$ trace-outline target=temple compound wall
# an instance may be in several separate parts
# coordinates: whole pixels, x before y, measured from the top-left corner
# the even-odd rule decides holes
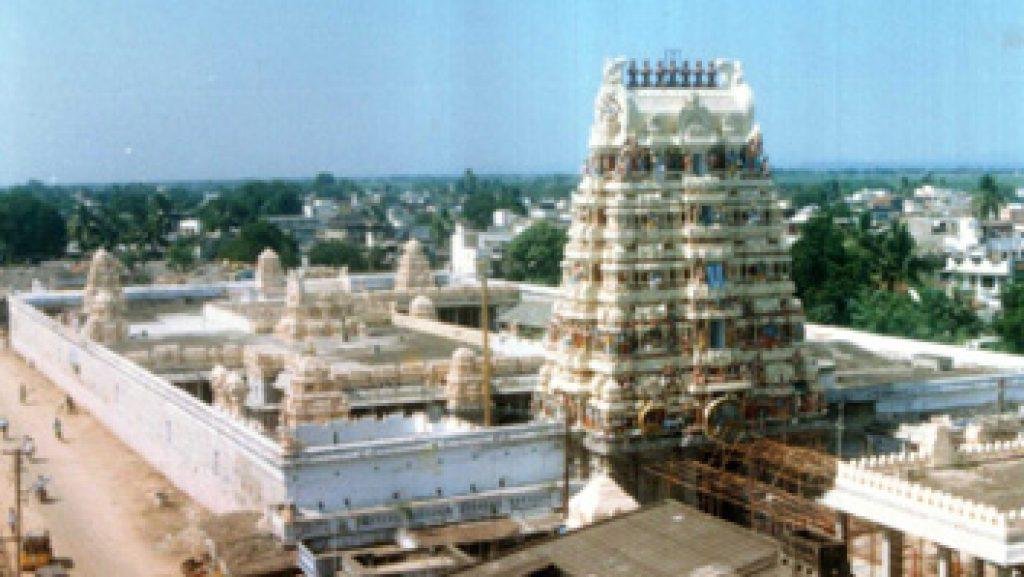
[[[113,433],[191,497],[213,512],[220,513],[242,509],[258,509],[268,503],[284,502],[287,498],[280,449],[271,439],[264,437],[211,406],[205,404],[100,344],[75,333],[35,308],[21,296],[9,298],[11,348],[85,408]]]
[[[237,417],[228,407],[208,404],[70,326],[64,325],[34,306],[35,299],[47,300],[44,294],[14,295],[8,300],[11,347],[185,493],[216,514],[245,509],[265,512],[276,534],[287,541],[319,542],[336,546],[365,544],[385,539],[401,527],[546,513],[558,506],[563,455],[562,428],[558,422],[535,422],[497,427],[475,427],[452,417],[436,421],[398,414],[380,419],[338,420],[293,423],[287,435],[267,435],[251,422]]]

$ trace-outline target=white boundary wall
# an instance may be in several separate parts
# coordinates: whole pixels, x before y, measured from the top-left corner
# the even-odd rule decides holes
[[[265,505],[287,501],[280,448],[277,444],[229,416],[181,391],[168,382],[99,344],[82,338],[38,310],[18,296],[9,298],[9,335],[12,349],[68,394],[175,485],[212,512],[219,513],[242,509],[262,509]]]
[[[823,342],[832,340],[848,342],[885,358],[908,361],[919,354],[947,356],[951,358],[955,368],[984,368],[1018,372],[1024,371],[1024,356],[997,352],[969,349],[965,347],[884,335],[827,325],[806,324],[805,328],[807,341]]]
[[[294,455],[284,455],[279,445],[231,416],[190,396],[165,380],[103,346],[83,338],[35,308],[22,295],[9,298],[11,347],[184,492],[216,514],[240,509],[263,510],[278,504],[293,503],[309,518],[298,520],[304,527],[296,536],[322,536],[397,528],[403,521],[393,510],[413,504],[436,523],[534,511],[550,511],[557,503],[562,463],[562,425],[555,422],[531,423],[489,429],[411,434],[359,442],[306,447]],[[379,507],[383,514],[360,515],[357,509]],[[361,519],[359,526],[348,526],[354,513]],[[324,518],[316,510],[338,513]],[[282,526],[277,531],[285,536],[289,530]]]

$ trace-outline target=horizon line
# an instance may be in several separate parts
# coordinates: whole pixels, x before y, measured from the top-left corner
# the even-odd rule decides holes
[[[36,182],[48,187],[89,187],[119,185],[162,185],[212,183],[227,183],[261,181],[305,181],[314,179],[318,174],[327,173],[340,180],[361,181],[383,179],[449,179],[461,177],[465,172],[412,173],[393,173],[345,175],[326,170],[320,170],[307,175],[295,176],[265,176],[205,177],[96,181],[72,181],[66,182],[52,181],[42,178],[31,178],[21,181],[8,181],[0,184],[0,188],[6,189]],[[853,163],[848,164],[832,163],[800,163],[786,166],[772,167],[772,173],[789,172],[878,172],[882,173],[901,172],[937,172],[942,173],[989,172],[1000,174],[1024,172],[1024,165],[999,164],[995,165],[983,165],[965,164],[961,165],[885,164]],[[578,171],[477,172],[470,167],[464,170],[472,170],[475,175],[486,178],[505,177],[579,177]]]

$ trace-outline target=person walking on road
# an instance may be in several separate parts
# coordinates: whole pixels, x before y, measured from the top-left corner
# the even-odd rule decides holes
[[[7,517],[7,521],[10,533],[13,537],[17,528],[16,526],[17,522],[15,509],[13,507],[9,507]]]
[[[27,400],[27,388],[24,382],[19,383],[19,398],[20,404],[26,404]]]
[[[61,421],[59,417],[54,418],[53,426],[55,438],[59,441],[63,441],[62,430],[62,425]]]

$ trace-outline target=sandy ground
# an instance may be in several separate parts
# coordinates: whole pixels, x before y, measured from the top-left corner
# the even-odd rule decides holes
[[[27,489],[39,474],[52,478],[49,488],[54,500],[41,505],[33,495],[23,495],[25,529],[49,529],[56,556],[72,558],[75,567],[72,574],[77,577],[159,577],[180,575],[180,561],[198,549],[196,522],[202,514],[201,510],[81,409],[74,415],[61,415],[66,441],[55,440],[53,424],[63,397],[59,390],[9,350],[0,350],[0,415],[10,420],[12,438],[29,434],[36,442],[36,457],[25,466],[22,486]],[[4,464],[0,468],[0,498],[3,533],[7,537],[7,507],[12,505],[13,465],[10,457],[3,456]],[[18,384],[22,382],[28,385],[28,403],[22,406],[18,401]],[[169,494],[169,505],[160,508],[153,497],[157,490]],[[4,444],[9,448],[17,443],[11,441]]]

